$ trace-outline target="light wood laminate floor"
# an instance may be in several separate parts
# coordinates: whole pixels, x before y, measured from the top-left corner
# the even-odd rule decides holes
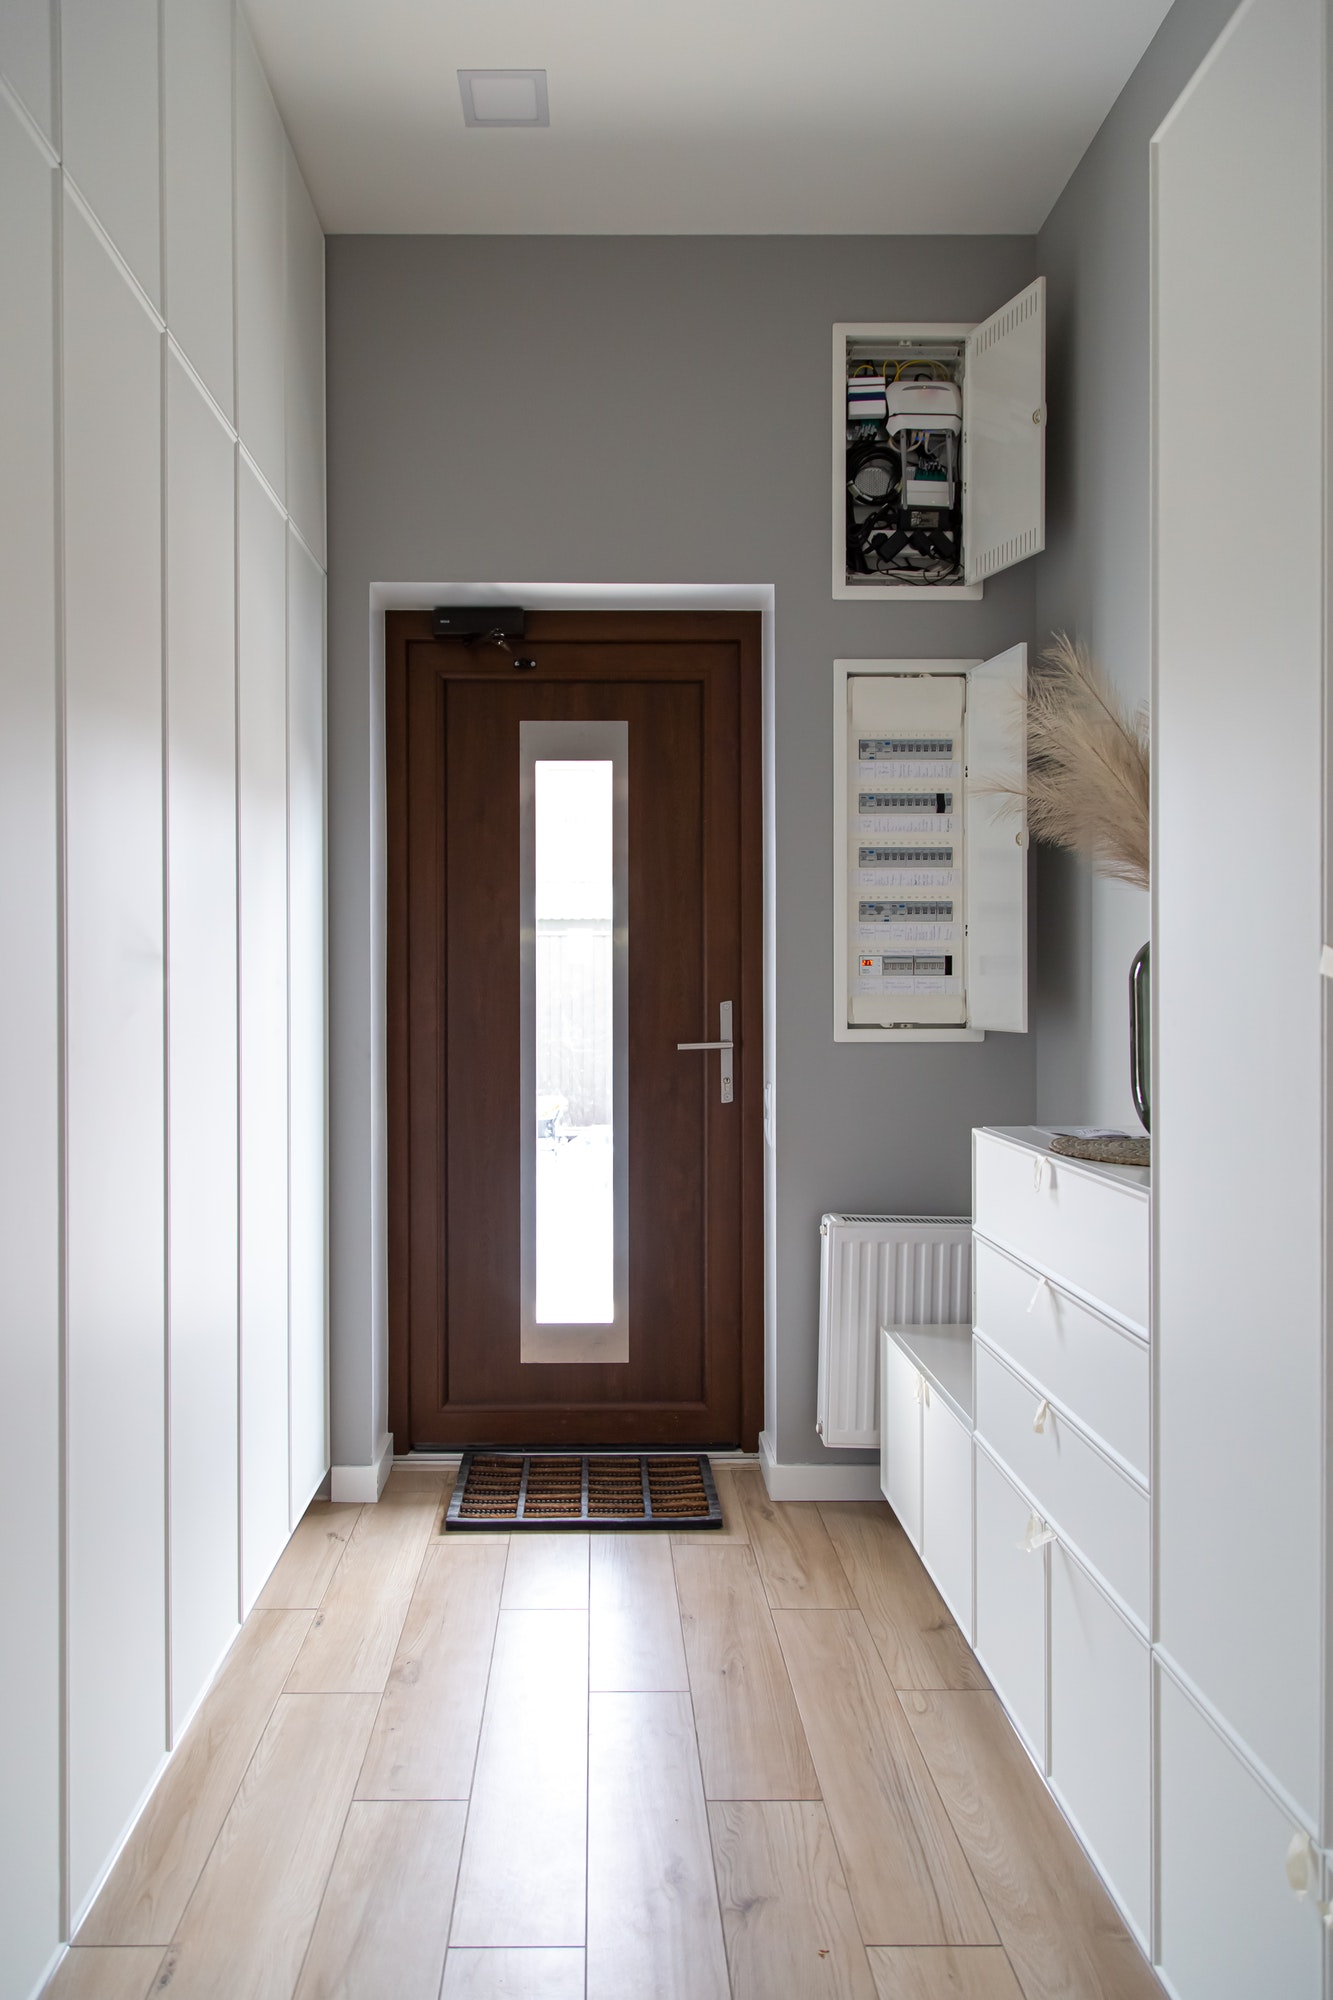
[[[887,1506],[772,1504],[755,1468],[718,1467],[724,1533],[442,1537],[450,1474],[399,1467],[378,1507],[311,1507],[49,1989],[57,2000],[334,2000],[1161,2000],[1159,1988],[1031,1767],[958,1631]]]

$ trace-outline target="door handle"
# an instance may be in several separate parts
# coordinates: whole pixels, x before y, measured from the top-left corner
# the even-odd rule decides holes
[[[733,1006],[732,1001],[723,1001],[719,1008],[719,1039],[715,1041],[677,1042],[677,1051],[719,1051],[721,1056],[720,1069],[720,1102],[727,1105],[733,1101],[734,1089],[733,1057],[734,1043],[732,1038]]]

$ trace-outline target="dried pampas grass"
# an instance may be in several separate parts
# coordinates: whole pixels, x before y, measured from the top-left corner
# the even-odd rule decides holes
[[[1071,848],[1088,858],[1099,874],[1146,888],[1149,882],[1149,742],[1146,710],[1128,715],[1111,685],[1084,645],[1059,633],[1029,677],[1026,707],[1028,751],[1027,817],[1031,833],[1037,839]]]

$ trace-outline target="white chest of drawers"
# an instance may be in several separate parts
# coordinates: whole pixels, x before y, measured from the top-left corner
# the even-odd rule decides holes
[[[1145,1948],[1151,1932],[1151,1563],[1148,1173],[1069,1161],[1048,1151],[1051,1134],[1041,1128],[983,1129],[974,1134],[973,1328],[885,1330],[882,1368],[882,1484],[1042,1773]]]

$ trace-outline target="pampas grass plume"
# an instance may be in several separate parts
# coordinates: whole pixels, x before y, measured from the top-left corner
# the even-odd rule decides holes
[[[1129,715],[1106,677],[1083,644],[1058,633],[1029,677],[1026,708],[1028,751],[1027,818],[1033,837],[1081,852],[1102,875],[1146,888],[1149,881],[1149,742],[1146,710]]]

